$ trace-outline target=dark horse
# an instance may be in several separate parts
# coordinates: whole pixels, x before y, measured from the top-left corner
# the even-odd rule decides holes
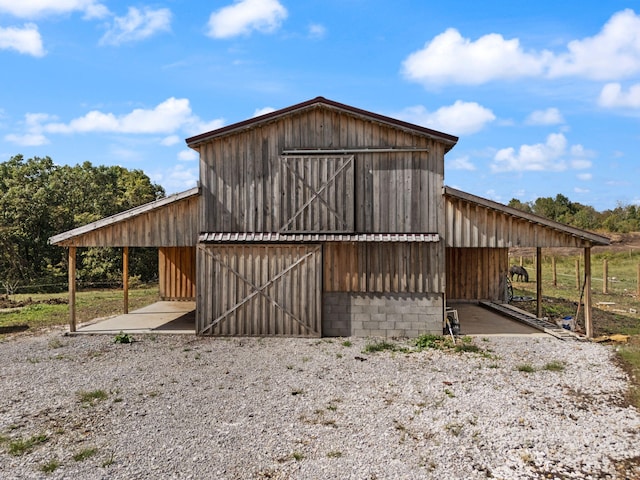
[[[516,276],[521,282],[524,278],[525,283],[529,281],[529,278],[528,273],[524,267],[515,265],[510,267],[509,272],[509,276],[512,281],[514,276]]]

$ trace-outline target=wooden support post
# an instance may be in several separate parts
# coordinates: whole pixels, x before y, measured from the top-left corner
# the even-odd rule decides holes
[[[592,308],[591,291],[591,251],[590,247],[585,247],[584,251],[585,255],[584,261],[585,263],[585,275],[584,298],[585,331],[586,336],[589,338],[593,338]]]
[[[129,264],[129,251],[128,247],[123,247],[123,268],[122,266],[123,283],[124,310],[125,315],[129,313],[129,280],[128,276]]]
[[[69,322],[70,332],[76,332],[76,247],[70,246],[68,253],[68,277],[69,307]]]
[[[521,266],[525,265],[523,263],[523,257],[522,254],[519,258],[519,265]]]
[[[581,282],[580,277],[580,260],[578,257],[575,261],[575,269],[576,287],[579,291],[580,289]]]
[[[608,294],[608,260],[605,258],[603,261],[603,294]]]
[[[542,262],[541,247],[537,247],[536,250],[536,303],[537,303],[536,307],[537,317],[540,318],[542,317]]]
[[[554,287],[557,287],[557,275],[556,260],[555,256],[552,256],[552,283]]]

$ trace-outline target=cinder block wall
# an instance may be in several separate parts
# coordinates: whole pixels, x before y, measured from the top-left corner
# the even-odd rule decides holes
[[[416,337],[423,334],[442,334],[443,297],[439,294],[411,293],[366,294],[358,293],[324,292],[323,297],[323,313],[322,336],[390,337]]]

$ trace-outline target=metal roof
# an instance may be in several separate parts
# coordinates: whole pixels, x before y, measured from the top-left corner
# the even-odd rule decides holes
[[[194,148],[203,143],[213,139],[257,126],[261,124],[271,122],[279,118],[296,112],[321,106],[340,111],[371,121],[434,138],[446,144],[445,151],[449,151],[458,142],[458,137],[390,117],[385,116],[333,101],[320,96],[313,99],[253,118],[188,138],[186,142],[189,147]]]
[[[440,239],[437,233],[394,234],[388,233],[364,234],[314,234],[292,233],[230,233],[211,232],[199,234],[199,242],[204,243],[246,243],[255,242],[278,243],[307,243],[330,242],[438,242]]]

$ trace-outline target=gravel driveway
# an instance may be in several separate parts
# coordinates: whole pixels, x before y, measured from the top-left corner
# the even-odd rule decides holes
[[[640,478],[640,414],[633,408],[622,405],[628,378],[612,361],[611,347],[544,337],[504,337],[474,338],[479,353],[430,350],[411,353],[387,351],[362,353],[370,339],[197,338],[190,336],[138,336],[133,344],[116,344],[110,336],[63,337],[59,331],[35,336],[22,336],[0,342],[0,478],[105,479],[429,479]]]

